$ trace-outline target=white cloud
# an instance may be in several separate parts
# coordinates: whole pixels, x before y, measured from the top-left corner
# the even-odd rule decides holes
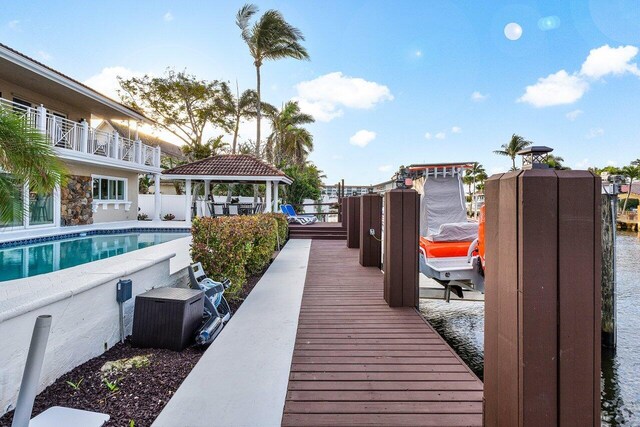
[[[599,137],[605,134],[604,129],[597,127],[599,128],[591,128],[587,134],[586,137],[587,139],[591,139]]]
[[[114,99],[119,99],[117,91],[120,87],[117,80],[117,77],[128,78],[135,77],[139,77],[143,75],[143,73],[137,72],[121,66],[116,66],[112,67],[106,67],[98,74],[91,77],[84,81],[84,83],[101,93]]]
[[[575,121],[579,116],[583,114],[583,111],[579,109],[568,112],[566,115],[566,118],[571,121]]]
[[[592,165],[588,158],[585,158],[578,162],[574,165],[574,169],[584,170],[587,169],[592,166]]]
[[[487,94],[483,94],[478,91],[474,91],[471,95],[471,97],[472,101],[477,102],[481,102],[487,99],[489,95]]]
[[[392,170],[392,165],[382,165],[378,167],[378,170],[381,172],[388,172]]]
[[[350,137],[350,144],[360,147],[365,147],[376,138],[376,132],[366,130],[362,129],[364,130],[360,130]]]
[[[613,160],[608,160],[606,163],[607,166],[615,166],[613,167],[617,166],[617,162]]]
[[[20,31],[21,29],[20,20],[11,20],[13,21],[9,21],[7,25],[9,29],[16,31]]]
[[[432,134],[430,132],[426,132],[424,136],[426,138],[424,139],[431,140],[432,138]]]
[[[439,132],[435,134],[435,138],[438,139],[443,140],[447,137],[446,136],[445,132]]]
[[[573,103],[582,97],[589,87],[588,83],[576,75],[569,75],[565,70],[561,70],[556,73],[548,76],[544,78],[540,78],[536,84],[526,87],[526,92],[517,101],[528,103],[538,108],[543,107]]]
[[[390,89],[386,86],[359,78],[346,76],[339,72],[333,72],[309,81],[304,81],[296,85],[297,95],[293,99],[299,102],[301,110],[314,116],[315,120],[328,122],[339,116],[343,115],[342,107],[357,109],[370,109],[380,102],[393,99]]]
[[[462,132],[462,131],[461,127],[457,126],[453,126],[451,129],[451,132],[455,134],[458,134]]]
[[[174,20],[174,17],[171,12],[168,12],[164,14],[163,19],[166,22],[170,22]]]
[[[52,57],[48,52],[41,50],[37,52],[37,53],[40,59],[47,61],[52,59]]]
[[[638,55],[639,49],[634,46],[620,46],[615,48],[606,45],[591,50],[583,64],[580,71],[569,75],[566,70],[561,70],[544,78],[539,78],[536,84],[527,86],[525,93],[516,101],[528,103],[536,107],[543,107],[574,103],[582,97],[590,87],[590,80],[598,79],[608,75],[621,75],[629,73],[640,77],[640,70],[636,63],[630,63]]]
[[[640,77],[640,71],[636,63],[629,62],[638,54],[638,48],[630,45],[613,48],[608,45],[606,45],[591,50],[587,58],[581,67],[580,74],[590,78],[597,79],[610,74],[619,75],[630,73]]]

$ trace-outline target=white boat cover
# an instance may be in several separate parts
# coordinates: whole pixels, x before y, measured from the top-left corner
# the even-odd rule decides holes
[[[420,220],[420,225],[421,235],[426,237],[439,235],[442,224],[467,223],[467,217],[464,196],[464,188],[459,174],[444,176],[427,176],[424,183],[423,192],[421,199]],[[465,230],[457,239],[447,241],[463,241],[476,239],[467,239]],[[445,232],[454,239],[456,234],[454,227]],[[463,237],[464,239],[458,240]]]
[[[461,222],[459,223],[454,223],[442,224],[436,234],[426,235],[427,239],[433,242],[449,242],[474,241],[478,236],[478,222]]]

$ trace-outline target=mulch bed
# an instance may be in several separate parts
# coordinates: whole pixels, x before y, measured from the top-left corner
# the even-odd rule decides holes
[[[60,377],[37,396],[33,409],[32,418],[52,406],[62,406],[110,414],[111,419],[105,426],[138,427],[150,426],[198,361],[206,349],[195,345],[180,352],[161,349],[145,349],[132,347],[128,337],[124,344],[119,343],[100,356],[86,362]],[[118,389],[114,391],[110,390],[100,369],[105,363],[135,356],[149,356],[149,366],[132,368],[122,373],[111,374],[106,377],[109,382],[116,383]],[[243,289],[241,300],[229,304],[234,314],[265,272],[264,271],[257,275],[250,277]],[[13,416],[13,410],[0,418],[0,427],[10,427]],[[77,391],[69,382],[76,384],[82,379]]]

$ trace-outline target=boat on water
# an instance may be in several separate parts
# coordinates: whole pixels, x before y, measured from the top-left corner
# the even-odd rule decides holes
[[[473,161],[464,163],[449,163],[412,165],[404,170],[405,177],[411,179],[414,187],[421,194],[420,219],[419,262],[420,273],[432,279],[444,287],[444,299],[450,301],[452,291],[460,298],[464,298],[464,291],[484,292],[484,205],[481,209],[478,220],[468,219],[462,178],[465,172],[473,167]]]

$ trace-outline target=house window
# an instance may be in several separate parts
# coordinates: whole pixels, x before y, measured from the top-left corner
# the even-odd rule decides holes
[[[93,197],[95,201],[124,201],[126,198],[127,184],[127,180],[125,179],[114,177],[105,177],[101,176],[99,177],[93,176]]]

